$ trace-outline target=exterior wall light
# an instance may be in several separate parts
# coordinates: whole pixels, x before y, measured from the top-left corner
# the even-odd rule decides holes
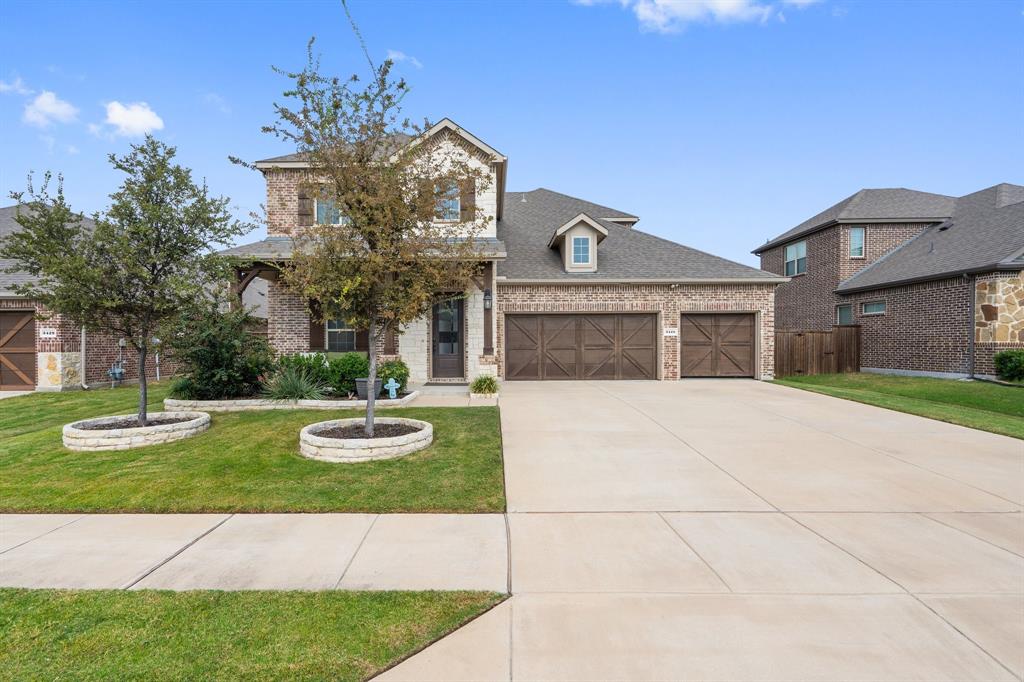
[[[491,289],[485,289],[483,297],[483,304],[485,310],[491,310],[493,301],[492,293]]]

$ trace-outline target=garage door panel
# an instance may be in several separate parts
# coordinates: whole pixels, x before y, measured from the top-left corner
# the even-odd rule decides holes
[[[755,315],[746,313],[728,313],[724,314],[683,314],[681,321],[681,377],[753,377],[755,368],[754,354],[755,344]]]
[[[0,390],[25,390],[34,388],[36,381],[35,322],[33,311],[0,311]]]
[[[656,348],[657,328],[655,315],[646,314],[599,314],[506,315],[506,328],[515,336],[506,338],[506,377],[512,379],[554,380],[563,379],[656,379],[657,353]],[[524,318],[531,320],[524,325],[530,330],[537,329],[536,337],[516,332]],[[542,359],[534,366],[524,360],[531,352]]]

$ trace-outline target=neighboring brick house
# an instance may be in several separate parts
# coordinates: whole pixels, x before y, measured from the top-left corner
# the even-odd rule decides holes
[[[477,239],[484,275],[470,290],[435,305],[432,313],[382,340],[380,349],[386,357],[401,357],[409,366],[413,382],[464,382],[483,374],[495,374],[508,380],[595,379],[675,379],[692,376],[743,376],[768,379],[773,375],[774,291],[786,279],[683,246],[634,229],[638,216],[550,191],[505,192],[508,158],[446,118],[424,135],[443,135],[443,144],[458,144],[491,180],[486,193],[463,187],[459,207],[472,203],[491,218],[489,232]],[[366,334],[337,320],[321,326],[309,313],[316,305],[286,290],[276,279],[276,269],[290,258],[292,231],[317,219],[318,207],[299,187],[310,167],[299,154],[256,162],[267,181],[268,237],[226,252],[252,261],[240,274],[242,289],[256,278],[267,279],[267,336],[279,352],[366,350]]]
[[[1024,186],[1001,184],[959,198],[904,189],[865,189],[755,249],[765,270],[793,278],[776,293],[776,324],[778,329],[821,330],[836,324],[859,324],[862,331],[861,365],[864,370],[957,377],[994,375],[993,356],[999,350],[1024,346]]]
[[[56,391],[96,386],[111,385],[108,371],[114,363],[122,361],[127,383],[137,381],[138,375],[134,351],[129,347],[122,347],[120,338],[109,333],[84,331],[59,314],[51,314],[36,302],[19,296],[12,287],[28,283],[32,280],[27,273],[7,270],[17,267],[17,262],[0,258],[0,390],[31,390]],[[0,207],[0,240],[21,228],[15,220],[18,206]],[[156,377],[158,357],[151,355],[147,364],[147,376]],[[162,369],[166,375],[171,368],[165,360]],[[92,221],[85,217],[83,223],[86,228],[92,226]]]

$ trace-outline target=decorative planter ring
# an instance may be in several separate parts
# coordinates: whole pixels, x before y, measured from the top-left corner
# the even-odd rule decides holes
[[[420,420],[392,417],[380,417],[375,419],[375,425],[403,425],[417,428],[413,432],[398,436],[371,439],[363,438],[348,438],[324,437],[316,434],[326,431],[364,424],[363,418],[356,418],[324,421],[305,426],[300,433],[300,453],[305,457],[324,461],[340,463],[354,463],[401,457],[430,446],[433,439],[433,424]]]
[[[157,423],[142,427],[137,426],[114,428],[102,428],[105,426],[135,419],[137,415],[122,415],[82,420],[64,425],[62,435],[63,443],[66,448],[78,451],[93,451],[122,450],[136,448],[183,439],[196,435],[208,429],[211,421],[210,415],[202,412],[182,411],[149,413],[148,418],[155,421],[178,420],[171,423]]]

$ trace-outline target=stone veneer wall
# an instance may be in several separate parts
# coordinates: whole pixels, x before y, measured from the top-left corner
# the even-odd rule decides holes
[[[664,337],[664,328],[679,328],[683,312],[757,312],[759,365],[759,377],[769,380],[774,374],[775,284],[694,284],[550,285],[504,284],[499,282],[495,301],[496,323],[495,348],[499,375],[504,373],[504,315],[510,313],[547,312],[638,312],[657,313],[661,343],[661,380],[675,380],[679,379],[679,337]]]
[[[995,376],[993,356],[999,351],[1011,349],[1024,349],[1024,271],[990,273],[978,276],[975,281],[975,373],[985,376]]]

